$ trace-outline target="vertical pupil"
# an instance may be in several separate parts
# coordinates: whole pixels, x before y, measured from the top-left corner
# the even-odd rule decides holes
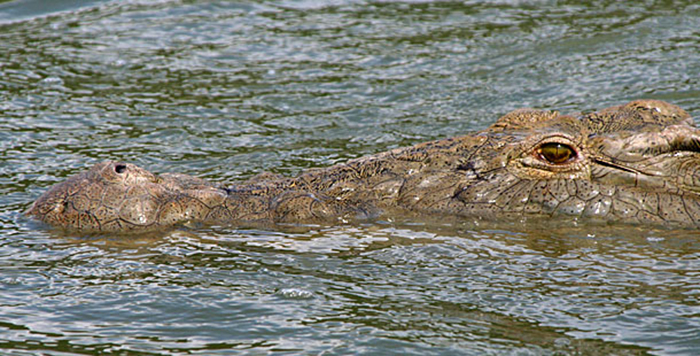
[[[558,144],[553,148],[554,154],[554,159],[558,161],[565,157],[566,153],[565,154],[565,149],[559,144]]]
[[[574,154],[573,149],[569,146],[564,144],[558,143],[547,143],[540,146],[539,153],[541,157],[550,162],[555,164],[559,164],[567,162]]]

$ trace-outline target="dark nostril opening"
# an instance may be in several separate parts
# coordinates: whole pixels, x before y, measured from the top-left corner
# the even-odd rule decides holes
[[[115,165],[114,169],[116,173],[120,174],[125,172],[127,168],[125,164],[119,164]]]

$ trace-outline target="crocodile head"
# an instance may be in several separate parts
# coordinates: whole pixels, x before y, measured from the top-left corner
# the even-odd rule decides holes
[[[183,174],[153,174],[135,165],[119,162],[104,162],[53,187],[36,201],[27,213],[49,224],[73,230],[90,231],[147,231],[186,222],[233,223],[245,221],[296,222],[319,218],[371,215],[399,210],[450,216],[475,216],[488,218],[566,215],[597,220],[684,226],[700,225],[700,133],[687,113],[675,106],[661,101],[645,100],[610,108],[594,113],[572,116],[549,111],[523,109],[508,113],[487,129],[471,135],[430,142],[354,160],[327,168],[306,172],[295,178],[264,176],[224,189],[203,180]]]
[[[661,101],[641,100],[577,117],[561,115],[556,112],[533,110],[517,110],[504,116],[488,129],[478,134],[486,139],[469,162],[469,174],[474,178],[455,196],[471,213],[485,215],[503,212],[519,215],[570,215],[612,221],[667,224],[692,226],[700,224],[700,133],[687,113],[678,107]]]

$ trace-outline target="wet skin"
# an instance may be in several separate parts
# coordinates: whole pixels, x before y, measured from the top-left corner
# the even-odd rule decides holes
[[[311,170],[292,178],[264,174],[245,182],[223,185],[182,174],[155,174],[129,163],[106,161],[51,188],[32,205],[27,214],[56,227],[84,232],[118,232],[159,230],[186,223],[223,224],[329,222],[396,214],[424,214],[490,218],[565,215],[597,220],[681,226],[700,225],[700,133],[687,113],[678,107],[661,101],[639,100],[584,115],[562,115],[557,112],[529,109],[516,110],[502,117],[487,129],[470,135],[429,142],[361,158],[327,168]]]

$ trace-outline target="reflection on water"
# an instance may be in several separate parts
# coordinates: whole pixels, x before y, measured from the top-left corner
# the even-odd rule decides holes
[[[657,98],[681,105],[695,117],[700,113],[699,8],[692,1],[654,4],[586,3],[533,4],[517,2],[482,3],[301,1],[233,2],[45,2],[26,1],[0,2],[0,348],[5,353],[157,354],[285,351],[289,353],[527,354],[692,354],[700,348],[699,239],[696,231],[608,225],[579,225],[575,221],[514,223],[410,221],[371,221],[358,225],[289,227],[258,229],[235,227],[194,228],[152,235],[111,238],[78,238],[57,233],[22,217],[21,212],[49,186],[103,159],[122,159],[159,172],[183,172],[218,181],[244,179],[264,170],[288,175],[388,149],[483,128],[505,112],[524,105],[581,112],[639,98]]]

